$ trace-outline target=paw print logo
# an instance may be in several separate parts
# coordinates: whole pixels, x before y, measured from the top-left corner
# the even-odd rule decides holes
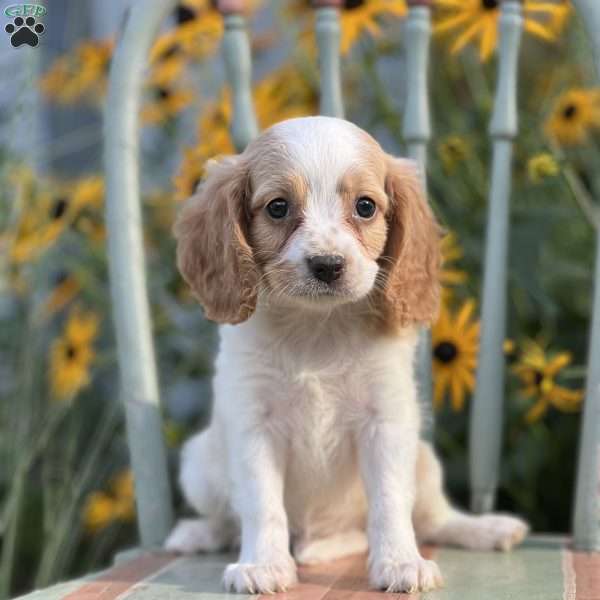
[[[39,42],[39,35],[44,34],[45,28],[42,23],[38,23],[34,17],[30,16],[24,19],[20,16],[14,18],[12,23],[8,23],[5,27],[5,31],[11,36],[10,41],[13,47],[17,48],[22,45],[26,44],[32,47],[36,47]]]

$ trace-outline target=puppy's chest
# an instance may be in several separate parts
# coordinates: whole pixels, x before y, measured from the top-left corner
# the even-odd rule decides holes
[[[353,436],[356,425],[360,390],[350,383],[347,378],[308,372],[302,372],[289,379],[289,395],[280,407],[281,415],[285,424],[285,433],[289,443],[290,451],[297,461],[310,463],[311,468],[327,468],[348,454],[353,443]]]

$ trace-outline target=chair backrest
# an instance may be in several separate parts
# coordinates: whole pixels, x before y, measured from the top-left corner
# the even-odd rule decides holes
[[[107,189],[107,221],[111,287],[121,378],[121,393],[125,407],[131,459],[135,478],[141,544],[148,548],[162,543],[172,523],[171,495],[160,419],[158,383],[150,323],[143,250],[138,163],[138,119],[143,73],[151,44],[164,18],[174,7],[177,0],[139,0],[132,3],[111,68],[105,124],[105,158]],[[512,148],[517,131],[516,96],[519,45],[523,24],[520,0],[503,0],[502,5],[498,77],[490,134],[493,147],[482,295],[482,327],[476,389],[471,408],[470,443],[471,508],[478,512],[490,510],[494,505],[500,461],[504,384],[504,359],[502,349],[506,327],[507,255]],[[598,239],[589,358],[574,515],[574,546],[583,550],[600,550],[600,243]],[[427,146],[431,133],[427,86],[427,70],[432,0],[407,0],[409,8],[406,25],[407,94],[403,128],[409,156],[418,161],[426,174]],[[245,25],[243,0],[220,0],[218,5],[224,19],[223,47],[227,78],[232,90],[233,113],[232,138],[240,151],[259,131],[252,103],[250,47]],[[344,116],[341,82],[339,11],[343,0],[314,0],[321,81],[321,114]],[[596,0],[573,0],[584,17],[600,76],[600,2]],[[428,332],[422,332],[419,355],[419,375],[422,390],[431,400],[431,353]]]

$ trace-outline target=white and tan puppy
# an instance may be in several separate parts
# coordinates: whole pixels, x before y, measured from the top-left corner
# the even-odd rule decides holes
[[[183,494],[201,518],[179,522],[166,543],[168,549],[181,552],[214,551],[241,541],[239,561],[226,567],[224,586],[239,592],[272,592],[287,589],[296,582],[296,563],[315,563],[369,550],[369,578],[373,587],[393,591],[429,590],[443,583],[436,564],[421,557],[416,540],[482,549],[507,549],[524,539],[528,526],[516,518],[501,515],[469,516],[452,508],[443,493],[440,466],[430,447],[420,440],[420,414],[413,365],[419,327],[431,323],[438,309],[439,228],[424,197],[414,163],[387,155],[369,135],[347,121],[316,116],[281,122],[265,132],[242,153],[210,165],[205,181],[181,211],[175,229],[180,270],[204,308],[207,317],[222,324],[214,385],[214,406],[211,427],[191,439],[183,449],[180,481]]]

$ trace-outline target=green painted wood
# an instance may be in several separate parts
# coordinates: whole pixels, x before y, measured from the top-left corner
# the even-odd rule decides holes
[[[508,553],[490,552],[476,552],[446,548],[434,550],[434,559],[438,562],[446,582],[443,589],[421,595],[421,600],[558,600],[579,598],[592,600],[595,596],[583,595],[590,593],[589,576],[573,568],[573,562],[565,559],[565,538],[533,537],[528,539],[522,547]],[[227,599],[247,600],[260,596],[226,593],[222,587],[222,574],[227,564],[236,561],[237,554],[227,553],[179,557],[156,573],[140,581],[119,596],[120,600],[204,600]],[[300,586],[276,597],[309,600],[317,598],[391,598],[386,594],[369,590],[364,566],[353,565],[347,560],[300,569]],[[58,600],[78,589],[86,582],[107,574],[103,572],[89,578],[55,586],[25,596],[21,600]],[[366,557],[357,559],[366,563]],[[580,581],[580,576],[589,582]]]
[[[600,551],[600,232],[598,232],[594,287],[594,294],[587,377],[584,408],[582,418],[582,427],[576,489],[574,520],[574,546],[579,549]],[[580,12],[593,49],[598,76],[600,77],[600,5],[597,0],[575,0],[575,6]]]
[[[475,392],[471,407],[469,460],[470,464],[471,506],[475,512],[487,512],[493,509],[498,480],[501,447],[504,389],[504,363],[503,344],[506,333],[507,259],[509,223],[509,200],[511,180],[512,143],[517,131],[516,93],[517,89],[517,64],[523,22],[520,2],[516,0],[507,0],[502,3],[500,26],[499,70],[494,107],[490,128],[493,145],[492,171],[486,239],[482,298],[480,350]]]
[[[227,80],[232,91],[233,116],[231,126],[231,134],[236,149],[241,152],[251,140],[258,135],[259,129],[253,105],[251,78],[251,54],[245,19],[241,13],[228,13],[223,16],[225,28],[222,45]]]
[[[105,162],[107,193],[106,208],[110,284],[120,372],[121,395],[125,408],[129,447],[135,483],[138,521],[142,545],[147,548],[160,545],[172,526],[172,509],[165,448],[162,434],[159,391],[147,293],[140,198],[138,149],[140,96],[150,48],[162,21],[175,5],[175,0],[141,0],[131,5],[122,35],[111,64],[108,97],[105,115]]]
[[[597,247],[595,273],[595,284],[592,319],[590,334],[590,345],[585,397],[582,419],[582,427],[576,489],[574,520],[574,544],[576,548],[588,551],[600,551],[600,231],[597,237]]]
[[[429,106],[427,78],[428,73],[429,47],[431,34],[430,9],[425,6],[410,6],[405,25],[406,71],[406,86],[407,92],[403,120],[403,134],[407,147],[408,155],[425,169],[427,162],[427,145],[431,137],[430,111]]]
[[[237,561],[237,555],[231,554],[216,554],[186,557],[182,557],[157,576],[137,585],[127,596],[127,600],[162,600],[167,597],[173,600],[179,599],[210,600],[215,598],[237,600],[246,600],[257,596],[225,592],[222,583],[222,575],[227,564]]]
[[[441,590],[425,595],[426,600],[563,600],[562,548],[558,543],[527,541],[524,547],[512,552],[503,553],[495,552],[480,553],[454,549],[441,549],[435,558],[439,565],[445,581],[445,587]]]
[[[340,56],[340,33],[339,8],[325,6],[316,8],[316,22],[315,27],[319,56],[320,86],[321,91],[320,102],[320,114],[333,117],[344,118],[344,111],[342,95]]]
[[[408,156],[420,165],[423,184],[427,190],[427,145],[431,137],[430,115],[427,82],[430,36],[431,38],[430,9],[426,6],[410,5],[405,26],[406,70],[406,86],[407,92],[403,120],[403,136],[406,143]],[[431,335],[429,329],[423,329],[420,333],[416,361],[416,371],[420,401],[427,411],[431,410],[433,397]],[[426,422],[423,426],[423,436],[429,439],[432,435],[432,422]]]

